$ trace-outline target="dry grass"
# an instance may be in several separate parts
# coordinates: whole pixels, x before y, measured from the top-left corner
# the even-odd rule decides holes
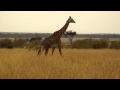
[[[62,49],[63,55],[63,57],[60,56],[58,50],[55,50],[54,55],[55,56],[51,56],[51,50],[47,57],[44,56],[44,52],[41,56],[37,56],[37,51],[35,50],[28,51],[27,49],[0,49],[0,54],[1,52],[0,59],[0,78],[3,79],[9,79],[7,78],[14,79],[57,79],[79,79],[83,78],[88,79],[97,79],[97,78],[101,79],[108,78],[106,79],[116,78],[120,78],[120,51],[118,50],[110,50],[106,49],[102,50],[82,49]]]

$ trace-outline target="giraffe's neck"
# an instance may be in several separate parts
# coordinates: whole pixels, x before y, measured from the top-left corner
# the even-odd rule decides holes
[[[64,33],[67,29],[69,25],[69,22],[67,20],[65,24],[59,31],[63,32],[63,35]]]
[[[59,30],[55,32],[54,32],[52,36],[57,36],[55,37],[60,38],[64,33],[67,29],[69,25],[69,23],[70,22],[66,21],[65,25]]]

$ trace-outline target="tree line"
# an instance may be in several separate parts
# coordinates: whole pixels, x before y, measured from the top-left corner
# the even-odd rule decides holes
[[[97,39],[90,38],[88,39],[79,39],[75,41],[74,41],[69,45],[63,45],[62,43],[62,48],[70,48],[75,49],[73,48],[80,49],[90,49],[88,48],[95,49],[103,49],[107,48],[112,49],[120,49],[120,40],[115,41],[111,41],[109,38],[105,38]],[[17,48],[26,48],[30,49],[33,48],[38,49],[40,47],[40,43],[41,43],[43,39],[40,37],[35,37],[37,38],[33,38],[27,39],[29,38],[24,39],[20,38],[11,39],[5,38],[7,39],[1,39],[0,42],[0,48],[10,48],[8,49]]]
[[[84,49],[107,49],[105,48],[114,49],[120,49],[120,40],[112,41],[108,38],[96,39],[91,38],[89,39],[77,40],[73,42],[70,46],[71,48]]]
[[[0,33],[0,37],[3,38],[30,38],[40,36],[40,37],[45,38],[51,35],[53,33]],[[102,37],[107,38],[120,38],[120,34],[78,34],[73,37],[80,38],[104,38]],[[65,35],[61,36],[65,38]]]
[[[41,37],[38,37],[34,38],[29,38],[31,39],[25,38],[27,39],[20,38],[8,39],[10,38],[1,39],[0,42],[0,48],[10,48],[8,49],[13,48],[30,48],[39,46],[42,39]]]

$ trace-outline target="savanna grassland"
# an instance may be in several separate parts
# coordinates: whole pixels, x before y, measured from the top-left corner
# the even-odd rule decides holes
[[[109,79],[114,78],[112,79],[118,78],[116,79],[120,78],[120,50],[110,49],[86,49],[62,49],[63,55],[63,57],[60,56],[58,50],[56,49],[53,56],[51,56],[51,51],[50,49],[46,58],[43,51],[42,55],[37,56],[37,52],[36,50],[32,50],[30,51],[27,49],[13,48],[15,49],[0,49],[0,79]]]

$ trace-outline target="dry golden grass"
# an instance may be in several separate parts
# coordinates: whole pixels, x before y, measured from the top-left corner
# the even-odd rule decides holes
[[[96,78],[101,79],[107,78],[105,79],[118,78],[116,79],[120,78],[120,50],[110,50],[106,49],[102,50],[82,49],[62,49],[63,55],[63,57],[60,56],[58,50],[56,49],[53,56],[51,56],[51,49],[47,57],[44,56],[44,54],[43,52],[41,56],[37,56],[37,51],[35,50],[28,51],[27,49],[0,49],[0,78],[3,79],[98,79]]]

